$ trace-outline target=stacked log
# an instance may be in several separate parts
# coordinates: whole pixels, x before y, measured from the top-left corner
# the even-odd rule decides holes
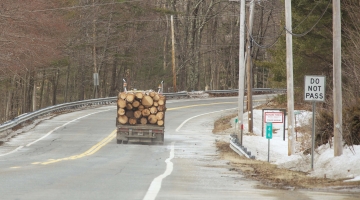
[[[156,92],[152,91],[137,91],[135,92],[130,91],[126,92],[122,92],[118,94],[117,107],[117,117],[118,123],[123,124],[127,124],[132,125],[141,124],[143,125],[148,124],[152,124],[160,126],[164,126],[164,120],[166,108],[165,106],[166,100],[165,96]]]

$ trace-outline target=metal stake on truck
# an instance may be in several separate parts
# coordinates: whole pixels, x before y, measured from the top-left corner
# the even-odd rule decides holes
[[[165,105],[166,101],[165,96],[162,95],[162,89],[157,92],[151,90],[145,91],[139,91],[135,90],[131,91],[126,91],[126,81],[124,80],[124,92],[120,92],[118,95],[117,106],[117,116],[116,120],[117,134],[117,144],[126,144],[129,142],[152,143],[158,143],[163,144],[164,140],[164,131],[165,113],[166,109]]]

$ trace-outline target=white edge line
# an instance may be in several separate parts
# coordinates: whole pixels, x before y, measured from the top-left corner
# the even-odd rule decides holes
[[[214,98],[210,98],[194,99],[182,99],[180,100],[170,99],[166,102],[167,104],[170,103],[187,102],[191,101],[211,101],[219,99],[226,99],[239,98],[237,97],[218,97]],[[236,103],[235,101],[234,103]]]
[[[70,121],[65,123],[65,124],[62,125],[55,128],[49,132],[45,135],[38,139],[26,145],[26,147],[28,147],[37,142],[45,138],[55,131],[56,130],[69,124],[80,119],[84,118],[88,116],[102,112],[108,111],[111,109],[107,109],[109,110],[100,111],[88,114],[83,116]]]
[[[100,111],[92,113],[86,115],[75,119],[65,123],[65,124],[62,125],[57,127],[50,131],[46,134],[40,138],[30,143],[29,143],[26,145],[25,146],[28,147],[45,138],[55,131],[56,130],[67,125],[68,125],[68,124],[85,117],[102,112],[108,111],[112,109],[108,109],[106,110]],[[7,153],[3,154],[0,155],[0,157],[3,156],[5,156],[13,153],[23,148],[24,146],[20,146],[15,149]]]
[[[206,113],[191,117],[192,118],[189,118],[186,120],[181,124],[180,125],[176,130],[176,132],[180,132],[179,131],[185,123],[186,123],[190,120],[197,117],[205,115],[219,112],[223,112],[224,111],[238,109],[236,108],[230,108],[232,109],[228,109],[217,111]]]
[[[7,153],[3,154],[0,155],[0,157],[3,156],[5,156],[15,152],[23,148],[25,146],[20,146],[15,149]]]
[[[173,170],[173,164],[171,161],[174,157],[174,143],[176,142],[172,142],[171,145],[170,157],[165,160],[166,165],[167,163],[165,172],[154,179],[153,180],[150,185],[146,194],[143,200],[154,200],[159,192],[161,188],[162,182],[162,180],[171,174]]]

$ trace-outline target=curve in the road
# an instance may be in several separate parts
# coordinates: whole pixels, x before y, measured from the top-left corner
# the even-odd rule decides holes
[[[26,145],[25,146],[28,147],[42,140],[47,137],[55,131],[62,127],[64,127],[69,124],[78,120],[84,118],[88,116],[102,112],[109,111],[110,109],[106,110],[91,113],[77,118],[73,120],[67,122],[63,124],[62,125],[55,128],[47,133],[43,136],[34,141],[29,143]],[[0,157],[3,156],[5,156],[16,152],[24,147],[24,146],[20,146],[15,149],[7,153],[3,154],[0,155]]]

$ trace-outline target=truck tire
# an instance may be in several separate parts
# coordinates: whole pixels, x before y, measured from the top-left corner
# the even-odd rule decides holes
[[[128,141],[125,141],[124,139],[123,144],[128,144]]]
[[[164,134],[156,134],[156,139],[152,141],[156,144],[161,145],[165,144],[164,143]]]
[[[117,144],[122,144],[123,141],[118,139],[117,140]]]

